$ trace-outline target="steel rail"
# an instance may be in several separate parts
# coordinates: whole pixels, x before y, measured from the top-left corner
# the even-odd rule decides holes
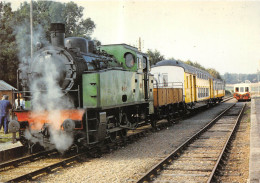
[[[233,96],[229,96],[222,99],[224,100],[220,101],[223,103],[234,98]]]
[[[212,120],[204,127],[198,132],[191,137],[182,144],[175,150],[173,152],[160,162],[154,166],[141,177],[137,182],[137,183],[148,182],[154,177],[157,176],[158,173],[163,170],[165,166],[169,164],[173,161],[175,157],[179,156],[179,153],[186,147],[195,140],[199,136],[203,133],[209,128],[215,124],[226,112],[232,108],[235,104],[233,104]]]
[[[225,145],[224,145],[222,150],[214,167],[211,173],[207,182],[208,183],[212,182],[213,180],[214,182],[214,178],[217,171],[221,163],[221,159],[225,156],[223,156],[225,152],[227,149],[228,145],[231,141],[233,136],[234,136],[235,133],[237,128],[238,128],[240,122],[243,115],[244,110],[246,106],[246,104],[244,104],[244,105],[240,112],[238,117],[237,118],[234,126],[231,133],[226,141]]]
[[[16,166],[21,163],[23,162],[30,161],[34,159],[39,157],[49,155],[47,154],[53,153],[56,151],[54,150],[48,150],[50,151],[45,151],[37,153],[23,157],[16,159],[1,163],[0,164],[0,169],[11,166]]]
[[[51,170],[61,166],[64,166],[69,163],[73,161],[74,161],[81,156],[86,154],[84,151],[84,153],[78,154],[66,159],[59,162],[45,167],[29,173],[15,178],[13,179],[11,179],[5,182],[18,182],[26,180],[31,180],[33,177],[46,172],[50,172]]]
[[[21,176],[7,181],[8,182],[16,182],[26,180],[34,178],[33,177],[45,172],[49,172],[53,169],[66,164],[73,161],[80,156],[81,156],[87,153],[85,152],[78,154],[59,162],[45,167],[27,174]],[[20,158],[6,162],[0,164],[0,168],[4,168],[10,166],[16,166],[22,163],[23,162],[34,160],[36,158],[43,156],[45,156],[56,151],[52,150],[49,151],[41,152],[28,156]],[[146,133],[148,132],[153,128],[146,128],[140,132],[136,133],[133,134],[124,139],[124,144],[128,140],[132,141],[133,138],[143,136],[145,132]],[[195,139],[198,135],[204,131],[206,131],[204,129],[208,128],[212,125],[209,124],[208,125],[201,130],[201,131],[194,135],[191,139]],[[182,145],[176,150],[176,154],[180,152],[184,147],[184,145],[188,145],[189,144],[189,140],[187,140],[187,141],[183,143],[183,147],[181,147]],[[233,105],[227,109],[214,119],[209,123],[211,123],[219,119],[221,115],[222,115],[233,106]],[[167,126],[168,123],[163,123],[159,124],[159,127],[163,129]],[[119,142],[118,140],[115,144],[116,144],[120,143]]]

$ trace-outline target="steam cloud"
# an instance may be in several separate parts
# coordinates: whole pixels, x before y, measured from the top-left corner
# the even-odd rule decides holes
[[[32,97],[31,104],[35,117],[42,117],[43,114],[46,114],[45,111],[48,111],[46,118],[49,123],[50,137],[50,143],[55,145],[55,148],[61,152],[63,152],[71,146],[73,142],[73,135],[60,130],[61,111],[65,106],[65,108],[72,107],[72,103],[69,98],[65,97],[59,85],[58,81],[62,71],[62,60],[58,60],[50,55],[40,57],[38,60],[33,61],[38,63],[33,68],[32,73],[33,78],[30,82],[29,88],[32,93]],[[22,72],[22,77],[27,77],[27,74],[31,60],[27,50],[24,49],[28,47],[28,43],[30,43],[30,34],[28,31],[29,23],[24,23],[23,25],[16,28],[16,35],[19,51],[20,68]],[[45,33],[40,25],[36,27],[33,33],[33,40],[34,48],[39,41],[45,45],[49,44],[44,37]],[[47,144],[42,142],[45,140],[40,136],[38,132],[33,132],[25,131],[25,137],[29,140],[34,143],[38,142],[46,148],[50,148],[51,146],[46,146]],[[42,125],[36,121],[34,125],[36,127]]]

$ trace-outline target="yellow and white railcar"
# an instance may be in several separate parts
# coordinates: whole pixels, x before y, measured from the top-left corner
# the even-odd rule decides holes
[[[238,101],[242,101],[251,100],[251,91],[252,93],[251,85],[252,87],[251,83],[238,83],[240,84],[235,84],[234,87],[234,95],[233,93],[234,99],[235,97]]]

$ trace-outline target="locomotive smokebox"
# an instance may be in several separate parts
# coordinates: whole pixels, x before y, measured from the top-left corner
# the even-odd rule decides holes
[[[64,48],[65,46],[64,47],[65,31],[65,24],[61,23],[51,23],[51,29],[50,27],[51,35],[51,44],[54,46],[60,47]]]

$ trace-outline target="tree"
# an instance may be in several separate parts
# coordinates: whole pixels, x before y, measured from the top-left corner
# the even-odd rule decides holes
[[[83,12],[84,8],[74,3],[75,2],[64,3],[49,1],[33,1],[33,11],[34,43],[34,47],[38,41],[45,42],[50,41],[50,24],[55,22],[56,23],[65,23],[65,37],[84,37],[89,39],[95,28],[95,24],[90,18],[84,19],[83,16]],[[25,45],[20,42],[26,42],[26,43],[30,42],[30,28],[29,24],[30,16],[30,4],[24,2],[16,12],[16,20],[17,24],[16,29],[17,41],[23,45]],[[27,55],[31,52],[29,47],[26,51]],[[23,36],[27,34],[29,36]]]
[[[164,56],[162,55],[161,54],[158,50],[154,49],[156,50],[153,51],[149,49],[148,48],[147,54],[149,58],[151,65],[153,65],[162,60],[164,60]]]
[[[19,63],[27,63],[30,57],[30,36],[30,4],[26,2],[21,4],[17,11],[12,11],[10,3],[0,2],[0,71],[0,79],[4,80],[14,86],[16,82],[16,73]],[[50,40],[50,25],[52,22],[61,23],[65,23],[66,32],[65,33],[66,37],[70,37],[70,36],[90,38],[95,28],[95,23],[89,18],[83,19],[83,12],[84,8],[74,3],[75,2],[64,3],[49,1],[33,1],[33,26],[34,28],[33,33],[34,47],[36,47],[36,43],[40,41],[46,45]]]
[[[11,8],[11,4],[9,3],[0,2],[0,72],[0,79],[5,81],[9,83],[14,86],[15,86],[16,80],[16,72],[18,68],[18,63],[16,45],[15,41],[15,37],[13,34],[13,29],[12,20],[14,16],[14,13]]]
[[[215,78],[220,79],[222,79],[219,73],[219,72],[212,68],[208,68],[210,69],[206,69],[209,73],[209,74]]]
[[[197,62],[193,62],[189,60],[185,62],[187,64],[203,70],[208,72],[209,74],[215,78],[220,79],[222,79],[219,72],[212,68],[207,69]]]

